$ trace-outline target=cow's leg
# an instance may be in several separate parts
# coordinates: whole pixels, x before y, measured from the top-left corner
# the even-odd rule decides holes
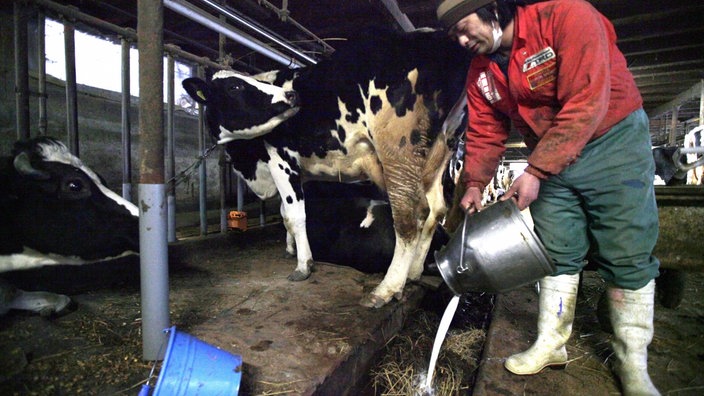
[[[70,298],[64,295],[38,291],[36,292],[27,292],[16,288],[3,280],[0,280],[0,316],[12,309],[30,311],[40,314],[42,316],[48,316],[56,314],[61,314],[69,310],[71,303]]]
[[[284,221],[284,225],[286,229],[286,258],[292,258],[296,257],[296,250],[295,243],[294,230],[288,228],[288,222]],[[282,200],[280,211],[282,218],[285,218],[285,210],[283,201]]]
[[[287,278],[292,281],[299,281],[307,279],[310,275],[314,263],[311,250],[308,241],[305,223],[306,222],[304,201],[303,200],[284,205],[285,213],[283,221],[286,223],[286,228],[292,230],[293,236],[295,243],[295,251],[297,259],[297,267]]]
[[[405,241],[396,231],[396,242],[392,261],[381,283],[369,294],[363,297],[360,304],[366,307],[380,308],[390,301],[394,297],[401,299],[404,286],[408,275],[409,265],[414,259],[417,240]]]
[[[274,148],[268,145],[267,150],[271,158],[267,164],[280,196],[282,204],[281,212],[286,229],[293,235],[297,260],[297,267],[287,278],[292,281],[302,281],[309,277],[314,263],[306,231],[306,222],[305,205],[300,177],[300,169],[293,160],[285,161]]]
[[[438,221],[447,214],[447,209],[443,192],[442,177],[442,172],[439,172],[436,176],[432,185],[429,187],[425,197],[428,204],[428,214],[424,222],[419,235],[418,244],[416,248],[417,253],[414,257],[409,269],[408,276],[409,280],[418,280],[421,276],[424,269],[424,263],[427,256]]]
[[[431,220],[430,216],[423,226],[423,229],[417,229],[416,236],[410,239],[404,238],[396,231],[396,242],[393,259],[382,282],[368,295],[361,300],[360,304],[367,307],[379,308],[391,301],[392,298],[401,299],[405,285],[407,279],[414,280],[419,279],[422,274],[424,267],[423,265],[432,241],[433,234],[437,221]]]
[[[423,270],[423,264],[431,243],[434,230],[440,215],[446,212],[441,182],[442,172],[437,169],[445,169],[440,164],[450,156],[447,150],[442,144],[436,144],[428,157],[434,159],[424,164],[424,169],[419,170],[411,164],[404,164],[398,161],[385,168],[386,184],[393,215],[396,242],[393,259],[382,282],[367,296],[359,302],[363,306],[379,308],[387,303],[394,297],[401,299],[406,280],[410,277],[414,280],[420,278]],[[417,195],[419,191],[407,186],[429,186],[425,194]],[[415,179],[419,175],[422,179]]]
[[[413,256],[408,273],[408,279],[414,281],[420,279],[424,269],[424,263],[426,258],[429,251],[430,245],[432,241],[432,232],[428,234],[424,231],[421,235],[418,242],[416,249],[417,253]],[[435,226],[433,226],[434,231]]]

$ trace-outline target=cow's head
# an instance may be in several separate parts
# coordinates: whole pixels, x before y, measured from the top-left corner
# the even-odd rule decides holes
[[[221,144],[238,139],[251,139],[268,133],[281,123],[296,114],[299,110],[297,94],[285,85],[281,87],[259,79],[229,71],[219,71],[213,77],[212,81],[208,83],[198,78],[188,78],[181,83],[189,95],[196,101],[206,106],[206,116],[211,135]]]
[[[0,235],[5,235],[6,249],[0,249],[1,254],[16,254],[27,248],[46,256],[59,256],[76,259],[66,264],[75,264],[120,256],[128,252],[139,252],[138,208],[106,187],[99,176],[70,153],[64,144],[53,138],[41,137],[16,143],[11,157],[0,166],[0,178],[3,182],[0,188]],[[15,269],[25,265],[29,267],[48,264],[34,257],[30,263],[9,263],[0,256],[0,272]]]

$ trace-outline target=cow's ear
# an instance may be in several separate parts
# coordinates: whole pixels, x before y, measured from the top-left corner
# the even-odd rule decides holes
[[[199,78],[187,78],[182,81],[182,85],[191,98],[192,98],[197,102],[205,105],[208,101],[210,96],[210,91],[205,81]]]

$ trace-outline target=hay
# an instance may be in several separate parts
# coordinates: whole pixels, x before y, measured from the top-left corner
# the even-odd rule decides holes
[[[411,315],[411,321],[402,332],[387,344],[383,359],[371,370],[372,384],[376,395],[392,396],[397,395],[421,395],[421,387],[425,382],[432,349],[439,322],[439,318],[431,313],[420,311],[415,315]],[[457,395],[471,389],[475,372],[484,343],[485,331],[480,329],[459,330],[451,329],[443,343],[435,369],[433,396]]]

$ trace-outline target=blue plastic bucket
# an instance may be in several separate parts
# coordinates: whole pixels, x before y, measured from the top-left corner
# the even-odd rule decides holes
[[[165,330],[171,332],[163,363],[153,395],[176,396],[213,395],[238,395],[242,372],[242,359],[240,355],[235,355],[204,342],[188,334],[176,331],[175,326]]]

